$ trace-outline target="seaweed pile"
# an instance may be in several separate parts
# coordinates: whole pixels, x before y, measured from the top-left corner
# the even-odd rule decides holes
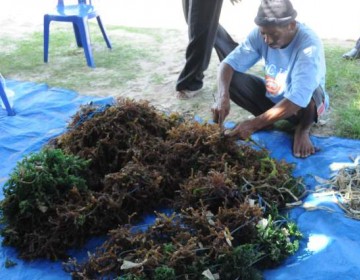
[[[82,107],[72,119],[66,132],[53,140],[37,154],[31,154],[20,161],[4,187],[4,199],[1,204],[4,244],[16,247],[23,259],[45,258],[66,260],[68,248],[82,247],[89,237],[108,234],[107,240],[83,264],[72,258],[64,262],[64,269],[73,275],[74,279],[101,279],[105,278],[138,279],[222,279],[262,279],[258,269],[277,265],[288,256],[296,251],[301,234],[295,224],[278,214],[287,204],[297,201],[306,192],[301,180],[292,176],[293,166],[271,158],[266,150],[253,147],[222,136],[218,124],[199,123],[177,113],[167,114],[158,110],[145,101],[119,99],[113,106],[101,107],[90,104]],[[173,209],[173,215],[158,213],[155,223],[143,231],[136,230],[136,225],[143,215],[164,208]]]

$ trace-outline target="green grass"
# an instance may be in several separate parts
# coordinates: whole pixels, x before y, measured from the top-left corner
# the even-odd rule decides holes
[[[50,36],[49,61],[46,65],[43,61],[43,36],[41,31],[25,35],[20,38],[3,36],[0,42],[0,71],[6,78],[43,83],[56,87],[60,87],[74,90],[80,93],[92,93],[105,96],[113,94],[115,88],[119,93],[130,90],[129,84],[142,79],[152,85],[161,85],[169,82],[168,76],[161,64],[165,61],[158,58],[169,56],[179,56],[179,72],[184,55],[185,45],[181,54],[170,48],[165,48],[170,39],[172,44],[176,43],[182,32],[175,30],[136,28],[114,26],[106,27],[113,46],[112,51],[107,48],[99,29],[95,23],[90,23],[90,30],[94,60],[96,64],[96,68],[87,67],[83,50],[77,47],[71,25],[65,25],[58,23],[51,26]],[[349,50],[350,43],[346,46],[335,42],[325,41],[325,51],[327,63],[327,90],[330,96],[330,110],[329,117],[334,135],[343,137],[360,139],[360,60],[350,61],[342,59],[342,54]],[[207,74],[212,73],[214,78],[218,61],[208,68]],[[217,59],[216,54],[212,58]],[[195,105],[194,110],[198,109]]]
[[[330,44],[325,44],[327,67],[327,90],[330,95],[330,102],[333,112],[332,116],[335,122],[335,133],[340,136],[351,138],[360,139],[360,68],[360,60],[345,60],[341,57],[343,53],[349,50],[345,48]]]
[[[52,26],[50,33],[49,55],[47,64],[43,62],[43,32],[36,32],[17,39],[6,37],[0,41],[0,65],[2,74],[7,77],[14,77],[21,80],[28,80],[47,83],[51,86],[73,89],[79,92],[102,85],[102,90],[106,91],[106,88],[121,87],[129,81],[134,79],[140,75],[144,75],[141,64],[145,61],[155,61],[159,54],[151,47],[155,44],[148,44],[149,41],[161,45],[162,39],[155,30],[115,27],[110,27],[107,33],[111,33],[112,49],[108,49],[96,25],[90,23],[92,47],[96,68],[87,67],[83,50],[77,47],[74,35],[71,26],[64,26],[60,24]],[[136,34],[139,39],[135,41],[130,39],[128,34]]]

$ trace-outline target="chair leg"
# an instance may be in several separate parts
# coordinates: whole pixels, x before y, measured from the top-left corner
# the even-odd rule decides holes
[[[105,28],[102,23],[100,16],[97,16],[96,18],[101,31],[104,39],[106,43],[108,48],[110,49],[112,48],[110,40],[108,36],[107,35]]]
[[[88,19],[86,18],[79,18],[76,22],[80,35],[81,41],[84,51],[87,63],[88,66],[91,67],[95,68],[94,58],[93,58],[91,46],[89,31],[88,24]]]
[[[82,47],[81,38],[80,34],[79,29],[75,23],[73,23],[73,27],[76,41],[77,45],[79,48]]]
[[[43,36],[44,44],[44,62],[46,63],[48,62],[48,58],[49,40],[49,30],[50,20],[48,15],[44,15],[44,32]]]
[[[8,116],[12,116],[16,115],[15,112],[11,106],[9,102],[5,91],[3,87],[0,84],[0,96],[4,105],[6,110],[7,110]]]

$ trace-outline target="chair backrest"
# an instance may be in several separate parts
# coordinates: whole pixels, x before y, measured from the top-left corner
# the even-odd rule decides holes
[[[108,48],[111,49],[111,44],[101,20],[100,16],[93,5],[95,1],[91,0],[57,0],[56,10],[53,9],[51,12],[44,15],[44,62],[48,63],[48,54],[50,31],[50,24],[52,21],[67,22],[72,23],[75,35],[77,46],[83,48],[88,67],[95,67],[94,60],[92,54],[89,32],[87,21],[95,18],[99,26],[104,39]]]

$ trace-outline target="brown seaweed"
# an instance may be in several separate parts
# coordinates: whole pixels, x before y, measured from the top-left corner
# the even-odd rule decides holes
[[[65,195],[49,204],[44,200],[46,211],[42,212],[37,209],[34,216],[22,216],[22,223],[31,227],[22,227],[21,223],[11,223],[9,217],[3,234],[7,245],[16,246],[22,258],[31,259],[43,257],[51,259],[65,259],[69,248],[80,247],[92,236],[108,234],[109,238],[85,263],[79,264],[74,258],[65,263],[66,268],[75,278],[92,279],[111,276],[138,277],[142,279],[161,279],[159,275],[181,275],[177,279],[201,279],[204,270],[213,271],[228,279],[246,269],[252,271],[253,265],[266,257],[267,252],[255,241],[259,233],[258,223],[269,215],[276,215],[287,203],[296,201],[306,191],[300,179],[292,176],[293,165],[273,160],[265,149],[254,149],[249,143],[239,143],[232,139],[221,137],[218,124],[200,123],[178,114],[167,114],[156,109],[147,102],[121,99],[111,107],[99,108],[92,104],[82,107],[72,119],[66,132],[50,142],[47,149],[61,150],[65,155],[77,157],[88,162],[88,167],[82,171],[87,187],[85,191],[72,187]],[[158,213],[158,220],[146,232],[133,232],[132,227],[139,222],[142,215],[166,207],[174,210],[174,215],[168,216]],[[219,266],[228,267],[234,260],[243,263],[244,267],[233,272],[231,276]],[[11,197],[6,197],[2,205],[4,214]],[[290,253],[284,249],[280,248],[281,258]],[[127,264],[132,268],[120,269]]]

